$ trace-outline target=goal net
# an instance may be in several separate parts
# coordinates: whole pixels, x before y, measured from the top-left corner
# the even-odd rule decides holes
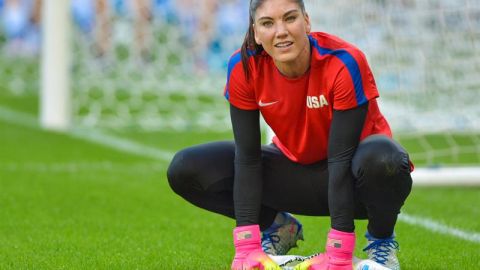
[[[480,165],[480,107],[477,102],[480,97],[480,2],[472,0],[446,0],[426,1],[404,0],[375,0],[364,1],[340,0],[327,4],[323,1],[308,1],[313,22],[317,29],[334,33],[355,44],[364,51],[368,58],[380,92],[380,105],[395,133],[407,148],[419,150],[412,153],[413,159],[423,164],[436,165],[444,163],[455,164],[468,164],[476,166]]]

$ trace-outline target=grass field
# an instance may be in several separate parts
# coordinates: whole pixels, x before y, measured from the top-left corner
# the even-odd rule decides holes
[[[37,101],[35,97],[26,98],[13,96],[0,91],[0,269],[228,269],[233,255],[231,232],[234,225],[233,221],[191,206],[173,193],[168,187],[165,174],[168,158],[162,157],[189,145],[220,139],[231,139],[231,133],[181,133],[103,132],[103,140],[84,131],[65,134],[43,131],[36,124]],[[421,188],[415,187],[404,208],[405,213],[421,220],[427,220],[450,229],[439,233],[437,228],[400,220],[395,231],[402,248],[399,254],[403,269],[480,269],[480,188]],[[329,223],[329,218],[300,217],[304,224],[306,240],[290,253],[306,255],[321,251]],[[361,250],[365,243],[363,236],[367,224],[363,221],[357,221],[357,256],[364,257]],[[471,240],[464,240],[455,235],[455,230],[471,235]],[[153,154],[141,151],[145,149],[154,149]],[[125,147],[126,143],[139,151]]]

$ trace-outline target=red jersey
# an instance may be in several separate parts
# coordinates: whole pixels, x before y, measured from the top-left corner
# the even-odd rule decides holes
[[[282,75],[276,67],[272,58],[265,51],[258,55],[249,57],[250,72],[250,80],[246,79],[241,59],[241,54],[238,50],[230,59],[228,67],[228,76],[224,94],[231,104],[239,109],[250,110],[259,110],[267,124],[272,128],[276,135],[273,139],[273,143],[291,160],[302,164],[310,164],[327,158],[329,129],[332,121],[333,110],[348,110],[369,102],[369,108],[361,136],[361,140],[372,134],[383,134],[392,137],[389,125],[380,111],[376,99],[379,95],[373,76],[364,54],[356,47],[330,34],[317,32],[309,35],[311,50],[311,61],[309,70],[299,78],[289,78]]]

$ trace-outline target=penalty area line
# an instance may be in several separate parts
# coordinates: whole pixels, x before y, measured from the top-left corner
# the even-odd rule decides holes
[[[470,242],[476,243],[480,243],[480,233],[466,231],[453,227],[442,224],[434,220],[428,218],[420,217],[404,213],[401,213],[398,218],[401,222],[411,225],[423,228],[431,232],[437,233],[458,238]]]
[[[64,133],[68,136],[93,143],[123,152],[140,156],[147,157],[162,161],[169,162],[174,155],[174,153],[141,144],[137,142],[102,132],[97,130],[89,129],[72,129],[71,131]],[[40,130],[42,129],[38,123],[37,118],[29,114],[17,111],[1,106],[0,107],[0,120],[16,125],[19,125]]]
[[[113,172],[111,171],[126,173],[136,173],[165,171],[166,167],[166,164],[162,162],[158,162],[154,161],[150,162],[132,163],[128,163],[104,161],[95,161],[91,162],[79,161],[70,161],[66,162],[12,162],[0,163],[0,171],[19,172],[55,173],[61,173],[66,172],[70,173],[83,172],[93,172],[91,171],[100,172]]]

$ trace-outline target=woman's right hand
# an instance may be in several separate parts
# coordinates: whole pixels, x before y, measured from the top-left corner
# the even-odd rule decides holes
[[[251,225],[249,226],[241,226],[234,229],[233,233],[235,249],[235,256],[231,268],[233,270],[282,270],[262,249],[261,244],[261,233],[258,225]]]

